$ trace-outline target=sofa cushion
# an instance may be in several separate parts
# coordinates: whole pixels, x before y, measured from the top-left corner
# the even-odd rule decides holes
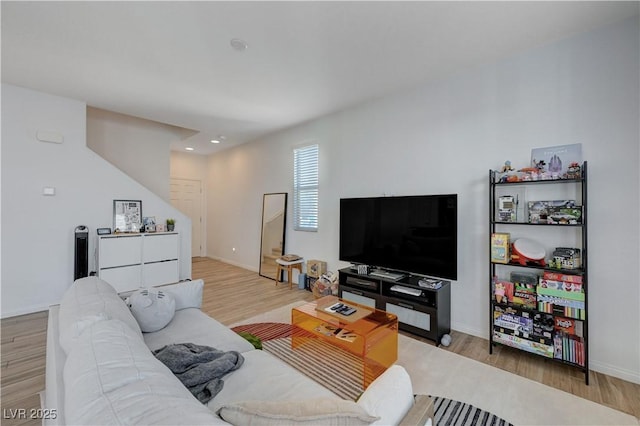
[[[75,342],[85,329],[97,322],[112,319],[120,319],[142,338],[142,333],[138,324],[125,303],[117,294],[114,288],[98,277],[93,276],[76,280],[66,292],[60,304],[59,317],[60,344],[67,355]]]
[[[302,400],[318,398],[342,399],[316,381],[301,373],[293,367],[272,355],[262,350],[254,350],[243,353],[244,360],[243,366],[232,374],[224,377],[225,385],[217,396],[206,405],[215,413],[223,406],[245,401],[273,401]]]
[[[158,289],[163,291],[172,295],[175,300],[175,307],[176,311],[188,308],[201,308],[204,282],[200,279],[192,281],[186,281],[174,284],[158,287]]]
[[[175,313],[175,301],[172,295],[161,290],[153,289],[138,289],[127,299],[131,312],[138,323],[142,332],[155,332],[165,327],[172,319]]]
[[[224,325],[195,308],[188,308],[175,312],[174,318],[167,326],[160,330],[152,333],[144,333],[143,337],[148,347],[152,350],[156,350],[170,344],[183,343],[191,343],[213,347],[220,350],[229,351],[234,350],[242,353],[248,351],[254,350],[254,346]]]
[[[371,416],[360,406],[356,402],[331,398],[314,398],[309,400],[269,401],[248,401],[222,406],[218,413],[222,419],[236,425],[270,426],[288,425],[368,425],[379,419]]]
[[[195,399],[176,377],[160,362],[154,357],[141,339],[129,326],[118,320],[105,320],[92,325],[80,336],[68,355],[63,372],[65,395],[65,420],[67,424],[223,424],[222,420]]]
[[[357,402],[368,413],[380,418],[374,425],[380,425],[399,424],[402,419],[414,404],[414,399],[412,385],[410,377],[406,370],[402,367],[398,365],[393,365],[371,383],[359,398]]]

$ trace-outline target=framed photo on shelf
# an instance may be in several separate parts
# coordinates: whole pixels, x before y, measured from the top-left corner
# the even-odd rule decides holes
[[[155,217],[143,217],[143,221],[142,223],[144,232],[156,232],[156,224]]]
[[[537,168],[542,173],[548,173],[551,178],[566,178],[570,167],[574,165],[582,166],[582,143],[556,146],[540,148],[535,148],[531,150],[531,167]]]
[[[113,200],[113,227],[116,232],[140,232],[142,225],[142,204],[141,200]]]

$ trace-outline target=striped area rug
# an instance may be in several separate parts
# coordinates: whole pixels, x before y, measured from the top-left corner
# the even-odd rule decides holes
[[[262,341],[263,350],[267,351],[313,379],[344,399],[356,400],[363,391],[363,369],[362,360],[356,356],[319,340],[311,333],[289,324],[277,323],[257,323],[237,326],[232,329],[236,332],[247,332],[259,337]],[[291,349],[291,336],[296,336],[298,345],[295,350]]]
[[[259,323],[240,325],[232,328],[236,333],[243,332],[248,332],[260,338],[263,342],[269,340],[290,337],[292,334],[292,325],[280,323],[267,322],[265,323]]]
[[[514,426],[497,416],[468,404],[462,402],[440,397],[432,397],[434,400],[435,424],[440,425],[471,426],[475,425],[498,426]]]
[[[263,342],[263,349],[284,361],[344,399],[356,400],[363,391],[363,368],[362,361],[356,356],[314,338],[308,338],[294,350],[291,349],[291,338],[282,338]]]
[[[244,331],[255,335],[262,340],[263,349],[277,357],[329,389],[344,399],[356,400],[363,391],[363,374],[362,361],[356,356],[314,338],[312,334],[287,324],[277,323],[258,323],[238,326],[232,329],[237,332]],[[508,422],[495,415],[466,403],[436,396],[434,396],[435,425],[460,426],[469,426],[473,425],[488,426],[512,426]],[[301,345],[292,350],[291,345],[291,336],[302,337],[296,341]]]

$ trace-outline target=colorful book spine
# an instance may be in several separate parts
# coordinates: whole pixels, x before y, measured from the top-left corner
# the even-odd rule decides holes
[[[491,236],[491,262],[498,263],[507,264],[511,260],[510,251],[510,233],[493,233]]]
[[[539,311],[551,314],[562,315],[566,317],[582,320],[586,320],[586,311],[583,304],[582,308],[577,307],[565,306],[560,305],[560,304],[547,301],[538,301],[538,309]]]
[[[584,342],[580,337],[561,332],[558,332],[554,338],[554,358],[559,359],[582,366],[585,366],[585,359]]]
[[[565,281],[559,281],[546,279],[542,278],[539,284],[541,288],[545,288],[557,290],[561,290],[569,292],[582,292],[582,283],[573,283]]]
[[[493,330],[494,341],[540,355],[550,358],[554,358],[554,346],[541,343],[530,340],[513,335],[508,334]]]
[[[540,297],[542,295],[571,300],[580,301],[585,301],[585,293],[581,291],[568,291],[551,288],[539,286],[537,288],[537,293]]]
[[[545,280],[560,281],[581,284],[583,283],[583,277],[579,275],[572,275],[560,273],[555,272],[545,271],[542,278]]]

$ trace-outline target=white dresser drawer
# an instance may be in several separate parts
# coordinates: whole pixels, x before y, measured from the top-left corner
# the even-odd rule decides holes
[[[140,287],[142,269],[140,265],[129,266],[104,269],[99,270],[99,277],[114,287],[117,292],[121,292],[135,290]]]
[[[117,266],[124,266],[138,264],[141,262],[142,235],[135,235],[133,236],[112,236],[99,238],[99,260],[101,269]]]
[[[178,271],[179,267],[177,259],[172,261],[168,261],[151,263],[144,264],[143,275],[143,284],[145,287],[149,287],[178,282],[179,278],[179,274]]]
[[[178,259],[178,246],[179,248],[178,234],[145,234],[143,253],[143,263],[155,262],[158,261]]]

